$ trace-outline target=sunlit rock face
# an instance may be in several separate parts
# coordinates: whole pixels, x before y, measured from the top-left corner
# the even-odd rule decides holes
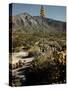
[[[23,30],[28,28],[31,29],[26,31],[30,32],[30,30],[32,30],[31,33],[35,31],[35,30],[38,31],[37,29],[41,30],[40,29],[40,26],[42,28],[43,27],[44,31],[51,32],[51,31],[55,32],[59,31],[57,32],[65,32],[66,30],[66,23],[64,22],[54,20],[49,18],[43,17],[43,25],[42,24],[42,20],[41,16],[32,16],[26,12],[24,13],[22,13],[18,15],[14,16],[12,16],[12,22],[9,23],[12,24],[12,29],[13,31],[17,30],[22,29],[22,32],[27,32]],[[11,17],[10,16],[10,18],[11,18]]]

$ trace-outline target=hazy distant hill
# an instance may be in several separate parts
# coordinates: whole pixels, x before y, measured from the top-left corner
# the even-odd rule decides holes
[[[12,16],[12,22],[10,21],[11,26],[12,24],[12,30],[16,31],[17,30],[22,30],[23,33],[27,33],[25,32],[30,33],[31,33],[39,31],[42,31],[42,29],[45,31],[49,32],[53,32],[51,31],[55,32],[59,31],[62,32],[60,31],[65,32],[66,30],[66,23],[61,21],[57,21],[49,18],[44,17],[43,20],[43,25],[42,22],[42,18],[39,16],[32,16],[29,14],[25,12],[26,13],[22,13],[15,16]]]

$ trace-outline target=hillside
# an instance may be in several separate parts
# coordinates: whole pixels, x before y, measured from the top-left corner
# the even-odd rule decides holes
[[[58,84],[62,83],[66,83],[66,22],[58,21],[54,20],[49,18],[43,17],[43,24],[42,21],[42,17],[38,16],[32,16],[27,13],[23,13],[18,15],[10,17],[10,21],[9,38],[10,43],[9,47],[10,57],[10,62],[9,67],[10,65],[10,70],[17,70],[16,73],[16,75],[14,75],[14,73],[11,75],[11,71],[10,74],[13,79],[11,78],[13,86],[26,85],[33,85],[51,84],[55,83]],[[20,78],[23,74],[24,76],[24,77]],[[12,18],[12,22],[11,20]],[[16,78],[17,76],[18,78]],[[16,80],[18,79],[18,81]],[[25,79],[24,78],[25,76]]]
[[[25,13],[20,14],[15,16],[12,16],[12,23],[10,20],[10,24],[12,24],[12,30],[14,31],[23,29],[22,30],[22,32],[25,33],[31,34],[31,33],[35,32],[39,31],[37,32],[41,31],[42,32],[43,31],[46,32],[44,31],[49,32],[57,32],[57,31],[61,32],[65,32],[66,30],[66,23],[64,22],[54,20],[49,18],[43,17],[43,25],[42,22],[42,18],[39,16],[32,16],[29,14],[25,12]],[[42,30],[42,29],[43,29],[44,30]]]

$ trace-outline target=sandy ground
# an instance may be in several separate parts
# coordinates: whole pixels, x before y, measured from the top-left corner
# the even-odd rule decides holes
[[[9,63],[14,64],[16,63],[20,60],[22,60],[22,62],[25,61],[25,63],[28,62],[32,61],[34,58],[35,57],[25,58],[21,58],[24,57],[28,56],[28,52],[21,51],[21,52],[16,53],[12,53],[12,57],[10,59]]]

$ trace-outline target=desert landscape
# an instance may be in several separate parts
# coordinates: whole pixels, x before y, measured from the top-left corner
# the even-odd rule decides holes
[[[44,11],[45,11],[43,6],[40,6],[40,15],[38,16],[33,16],[30,14],[26,12],[21,13],[11,17],[10,15],[9,20],[10,20],[9,23],[9,41],[11,41],[12,46],[9,49],[9,71],[10,79],[9,77],[10,83],[8,83],[12,86],[21,86],[38,85],[56,84],[59,84],[66,83],[66,22],[61,21],[52,19],[45,16],[44,15]]]

